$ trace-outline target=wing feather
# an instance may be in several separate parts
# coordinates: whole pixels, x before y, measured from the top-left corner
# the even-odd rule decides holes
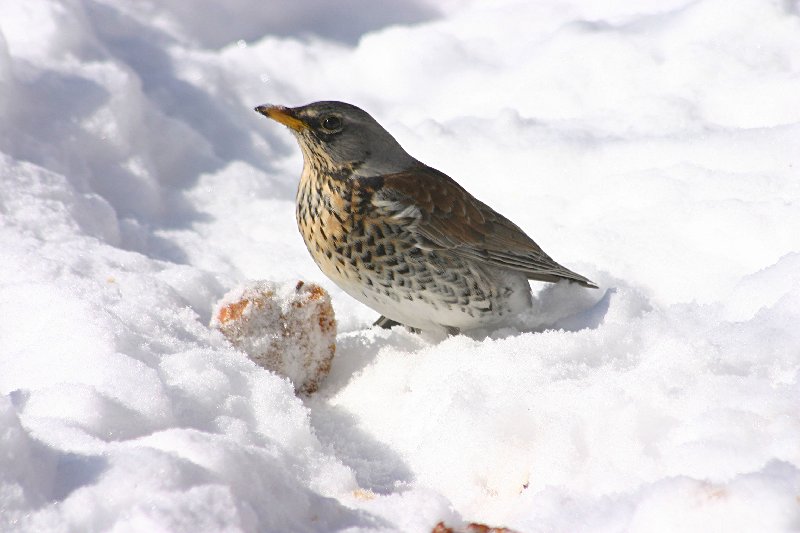
[[[566,279],[588,287],[597,287],[589,279],[566,268],[554,261],[527,235],[515,224],[475,198],[448,176],[430,167],[420,163],[406,171],[384,176],[373,203],[386,216],[405,219],[421,248],[446,250],[470,259],[493,266],[522,272],[530,279],[553,282]],[[409,203],[418,209],[408,209]]]

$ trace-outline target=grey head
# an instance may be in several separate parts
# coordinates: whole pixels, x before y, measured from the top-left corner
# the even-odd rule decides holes
[[[321,101],[290,109],[284,106],[264,105],[256,107],[256,111],[287,126],[298,140],[307,164],[336,172],[346,172],[357,177],[368,177],[406,170],[416,162],[384,128],[366,112],[353,105],[336,101]]]

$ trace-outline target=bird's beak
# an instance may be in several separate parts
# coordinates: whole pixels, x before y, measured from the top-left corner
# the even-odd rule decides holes
[[[308,128],[307,124],[295,116],[291,109],[283,106],[266,105],[262,105],[255,108],[255,111],[284,125],[295,131],[301,131]]]

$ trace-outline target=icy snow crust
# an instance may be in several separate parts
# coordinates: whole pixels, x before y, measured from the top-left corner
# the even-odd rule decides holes
[[[800,396],[797,391],[800,345],[800,7],[796,0],[536,1],[404,3],[379,14],[367,0],[349,0],[323,18],[314,2],[39,0],[0,4],[0,531],[428,531],[438,522],[480,521],[527,531],[783,531],[800,529]],[[535,285],[538,312],[487,336],[439,338],[369,328],[376,314],[347,297],[318,272],[295,229],[293,198],[302,160],[289,132],[251,111],[264,102],[295,105],[321,99],[343,99],[368,109],[415,156],[447,173],[531,234],[553,258],[599,282],[601,290]],[[330,291],[340,326],[330,377],[314,397],[301,402],[289,382],[259,368],[208,327],[213,302],[245,279],[317,281]]]

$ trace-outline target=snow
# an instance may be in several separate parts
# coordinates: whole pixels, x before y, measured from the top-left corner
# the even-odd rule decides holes
[[[800,4],[792,0],[544,1],[410,0],[385,10],[366,0],[339,2],[336,9],[311,0],[269,2],[38,0],[0,4],[0,531],[429,531],[440,521],[453,526],[474,521],[526,531],[786,531],[800,529],[800,327]],[[465,188],[525,229],[554,259],[598,282],[600,290],[534,284],[536,311],[484,336],[448,338],[369,328],[377,314],[348,297],[321,274],[305,249],[294,222],[294,194],[301,166],[301,153],[286,130],[251,111],[259,103],[297,105],[324,99],[342,99],[367,109],[417,158],[455,177]],[[260,280],[317,282],[331,293],[339,330],[331,373],[316,394],[300,400],[289,381],[259,367],[208,326],[214,305],[233,287]]]

